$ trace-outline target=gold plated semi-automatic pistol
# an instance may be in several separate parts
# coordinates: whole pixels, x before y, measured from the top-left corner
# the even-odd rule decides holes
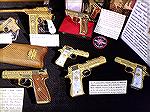
[[[2,79],[14,79],[18,80],[18,85],[28,88],[31,87],[33,87],[34,91],[37,104],[41,104],[48,103],[51,101],[51,98],[48,90],[46,86],[45,81],[48,78],[48,74],[46,69],[42,70],[26,70],[8,71],[7,70],[2,72]]]
[[[61,54],[57,60],[55,62],[56,64],[62,67],[64,67],[64,65],[66,61],[68,58],[75,59],[77,55],[82,56],[88,58],[89,57],[89,53],[81,50],[76,49],[76,50],[71,47],[67,45],[66,44],[63,48],[58,50],[59,52],[60,50]]]
[[[65,76],[65,78],[69,78],[70,80],[71,87],[70,91],[70,95],[73,97],[85,94],[83,88],[82,79],[85,77],[89,76],[91,72],[91,69],[100,65],[106,63],[106,58],[102,56],[89,60],[82,64],[78,64],[68,67],[68,75]]]
[[[146,66],[145,66],[135,63],[129,61],[119,57],[117,57],[115,58],[115,62],[116,62],[125,66],[125,70],[127,73],[131,73],[133,75],[132,84],[131,82],[131,87],[138,90],[143,88],[143,84],[144,76],[149,76],[148,72],[145,70],[147,69]]]

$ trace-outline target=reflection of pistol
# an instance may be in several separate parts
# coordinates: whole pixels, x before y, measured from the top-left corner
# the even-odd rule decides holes
[[[99,14],[101,10],[101,7],[93,0],[89,0],[89,8],[91,13],[90,16],[92,19],[95,19],[98,13]]]
[[[100,56],[100,57],[92,59],[93,60],[86,61],[86,63],[73,65],[73,66],[68,67],[68,75],[65,76],[65,78],[69,78],[71,80],[70,84],[71,84],[70,94],[72,97],[82,95],[84,94],[82,80],[83,78],[89,76],[91,72],[91,69],[100,65],[106,63],[106,58],[102,56]]]
[[[81,34],[86,35],[88,32],[88,23],[89,19],[90,19],[88,14],[74,11],[69,10],[65,10],[66,15],[70,16],[75,23],[79,23],[80,25],[80,29],[79,34]]]
[[[65,61],[66,63],[67,58],[75,59],[77,55],[82,56],[88,58],[89,57],[89,53],[81,50],[76,49],[78,50],[76,50],[69,46],[65,45],[63,48],[58,50],[59,52],[60,50],[61,54],[57,60],[55,62],[56,64],[62,67],[64,67]]]
[[[135,88],[136,89],[142,89],[143,88],[143,84],[144,76],[147,76],[145,75],[149,76],[149,75],[146,71],[147,68],[145,66],[135,63],[129,61],[118,57],[116,57],[115,60],[115,62],[119,63],[123,65],[125,65],[126,69],[125,67],[125,71],[132,74],[133,75],[132,84],[131,82],[131,87]]]
[[[2,79],[17,79],[18,81],[18,85],[29,88],[29,87],[33,87],[34,89],[34,90],[36,101],[38,104],[49,103],[51,100],[48,89],[47,88],[45,84],[45,81],[48,77],[47,70],[24,70],[20,71],[3,71],[2,74]]]
[[[40,19],[45,20],[52,20],[53,13],[52,15],[51,12],[50,13],[47,7],[36,7],[38,8],[28,9],[24,9],[18,10],[20,9],[11,10],[13,9],[9,10],[0,10],[0,12],[23,12],[27,14],[28,16],[29,14],[29,22],[30,30],[30,34],[38,34],[38,23],[39,19],[42,20]]]
[[[43,60],[45,56],[45,55],[47,52],[47,47],[36,46],[24,44],[20,44],[15,43],[8,45],[5,47],[1,49],[0,50],[0,62],[5,63],[13,64],[18,65],[31,67],[38,68],[42,68],[44,66],[44,62]]]
[[[4,32],[9,33],[7,32],[13,31],[11,32],[15,35],[15,39],[13,40],[15,40],[18,34],[20,29],[18,25],[17,24],[16,20],[14,18],[10,17],[6,20],[4,21],[0,24],[0,32]]]

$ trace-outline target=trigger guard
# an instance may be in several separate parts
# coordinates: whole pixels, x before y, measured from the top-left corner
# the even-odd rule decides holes
[[[125,69],[124,70],[128,73],[133,73],[133,69],[129,67],[125,67]],[[129,68],[130,68],[130,71],[126,70]]]
[[[87,77],[91,75],[91,70],[85,70],[81,73],[83,74],[83,77]],[[89,74],[85,75],[86,72],[89,72]],[[84,72],[85,71],[85,74]]]
[[[78,57],[74,54],[71,54],[70,57],[70,58],[74,60]]]

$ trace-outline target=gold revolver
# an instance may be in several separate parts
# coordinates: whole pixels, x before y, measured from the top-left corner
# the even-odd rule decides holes
[[[132,84],[131,82],[131,87],[138,90],[143,88],[143,84],[144,76],[150,76],[146,70],[147,69],[146,66],[145,66],[135,63],[129,61],[119,57],[116,57],[115,59],[115,63],[116,62],[125,66],[125,70],[127,73],[131,73],[133,75]],[[129,68],[131,69],[128,69]]]
[[[89,76],[91,72],[91,69],[100,65],[106,63],[106,58],[102,56],[89,60],[82,64],[78,64],[68,67],[68,75],[65,76],[65,78],[69,78],[70,80],[71,87],[70,91],[70,95],[73,97],[85,94],[83,88],[82,79],[85,77]]]

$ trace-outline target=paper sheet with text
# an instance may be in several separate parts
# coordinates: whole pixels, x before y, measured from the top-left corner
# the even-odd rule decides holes
[[[126,42],[140,57],[150,66],[150,0],[138,0],[136,3],[128,20],[121,36],[122,40]]]
[[[25,88],[0,88],[0,112],[22,112],[23,105],[24,89]]]
[[[121,32],[126,16],[115,12],[113,11],[108,10],[104,9],[102,9],[100,15],[96,26],[94,30],[94,32],[108,37],[112,38],[117,40]]]

